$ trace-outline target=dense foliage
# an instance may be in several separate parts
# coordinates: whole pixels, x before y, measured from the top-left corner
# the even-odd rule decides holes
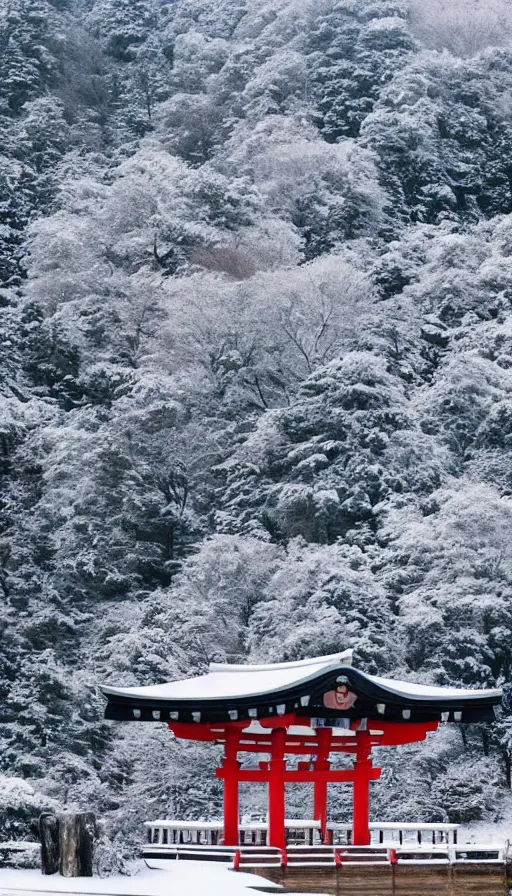
[[[448,5],[408,0],[3,0],[0,6],[0,417],[1,761],[7,835],[23,834],[42,806],[95,807],[124,845],[141,837],[140,821],[151,815],[217,815],[221,802],[211,749],[180,750],[161,727],[104,723],[100,682],[148,683],[198,671],[211,660],[288,660],[352,647],[362,668],[437,684],[505,686],[508,707],[512,657],[511,469],[512,423],[512,8],[508,0],[456,0]],[[425,745],[383,756],[385,772],[375,791],[374,814],[391,819],[473,820],[490,815],[511,783],[512,728],[506,711],[494,727],[444,728]],[[290,793],[290,810],[308,816],[307,795]],[[258,812],[260,793],[246,793],[245,812]],[[333,812],[343,818],[347,803],[342,794],[333,798]]]

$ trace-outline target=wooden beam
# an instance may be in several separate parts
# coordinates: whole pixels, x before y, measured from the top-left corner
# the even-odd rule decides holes
[[[284,771],[283,778],[286,783],[314,783],[318,781],[322,781],[328,783],[354,783],[354,769],[340,770],[290,770],[288,769]],[[271,770],[249,769],[240,768],[238,772],[237,777],[239,782],[258,782],[268,783],[271,779]],[[381,769],[372,767],[369,780],[379,780],[381,773]],[[215,770],[216,777],[221,779],[225,777],[225,772],[224,767],[220,767]]]

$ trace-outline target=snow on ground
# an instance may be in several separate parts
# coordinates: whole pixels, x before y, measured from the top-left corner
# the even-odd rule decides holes
[[[508,842],[512,844],[512,822],[510,818],[499,822],[484,822],[474,823],[469,826],[462,826],[458,833],[458,844],[477,844],[503,846]]]
[[[512,844],[512,793],[506,793],[500,796],[500,802],[496,809],[497,818],[462,825],[458,833],[458,843],[471,843],[497,845],[501,846],[508,842]]]
[[[225,866],[216,866],[211,863],[178,861],[164,869],[149,869],[142,863],[138,863],[137,871],[132,877],[117,875],[107,878],[64,878],[59,875],[44,876],[37,870],[0,869],[0,896],[12,896],[16,894],[44,894],[48,896],[57,896],[61,894],[95,896],[173,896],[255,896],[255,892],[249,888],[254,885],[273,886],[268,882],[249,874],[231,871]]]

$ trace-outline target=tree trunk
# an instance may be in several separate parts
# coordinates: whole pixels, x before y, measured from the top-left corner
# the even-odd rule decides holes
[[[59,822],[56,816],[50,813],[44,813],[40,816],[39,823],[39,830],[41,842],[41,870],[43,875],[50,875],[56,873],[59,867]]]
[[[510,790],[512,787],[512,761],[511,756],[507,748],[503,746],[502,751],[501,750],[504,764],[506,783]]]
[[[67,877],[93,877],[93,847],[96,825],[94,813],[90,812],[81,813],[68,813],[61,816],[59,829],[60,855],[60,865],[59,869],[62,876]]]

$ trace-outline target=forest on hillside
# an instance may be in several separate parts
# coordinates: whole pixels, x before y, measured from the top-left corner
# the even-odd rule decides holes
[[[285,661],[352,649],[361,669],[426,683],[505,688],[505,710],[492,727],[445,725],[427,743],[381,755],[384,772],[372,792],[375,819],[471,821],[499,817],[511,788],[512,717],[508,714],[512,653],[512,8],[510,0],[138,0],[0,0],[0,625],[0,795],[3,837],[25,836],[43,807],[83,807],[99,813],[118,857],[142,839],[142,821],[152,817],[214,817],[222,806],[212,747],[179,749],[164,726],[106,723],[100,684],[150,684],[202,671],[210,661]],[[291,791],[289,812],[307,818],[307,792]],[[343,821],[350,807],[342,786],[333,797],[331,814]],[[244,792],[244,812],[258,814],[260,793]]]

